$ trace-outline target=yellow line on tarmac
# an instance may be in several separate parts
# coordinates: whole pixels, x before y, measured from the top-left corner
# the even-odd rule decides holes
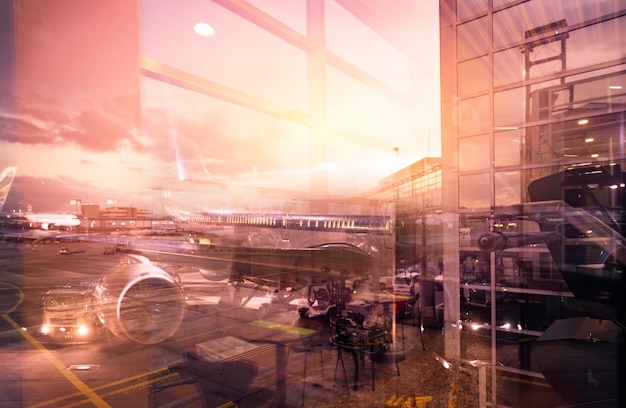
[[[112,388],[118,385],[137,380],[142,378],[169,372],[167,368],[157,370],[129,377],[111,382],[107,384],[100,385],[92,388],[95,391],[101,391],[108,388]],[[32,405],[28,408],[36,408],[54,404],[80,396],[80,391],[75,393],[69,394],[52,400]],[[165,376],[155,378],[158,382],[178,375],[176,372]],[[139,383],[136,385],[148,385],[156,381],[149,380],[143,383]],[[103,397],[109,396],[115,393],[103,394]],[[85,403],[82,400],[80,404]]]
[[[140,383],[135,384],[116,390],[103,394],[103,397],[107,397],[136,390],[158,382],[179,377],[179,373],[172,373],[162,377],[156,378]],[[82,405],[87,401],[79,401],[74,403],[62,406],[65,408],[69,408],[78,406]]]
[[[22,334],[25,338],[28,341],[37,349],[44,354],[44,355],[55,367],[63,375],[83,394],[97,407],[111,407],[107,403],[70,371],[48,350],[32,336],[21,328],[11,317],[6,314],[1,315],[14,329]]]

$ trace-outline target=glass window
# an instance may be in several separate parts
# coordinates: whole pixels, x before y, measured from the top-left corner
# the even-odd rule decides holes
[[[306,35],[306,0],[291,0],[287,2],[280,0],[246,0],[246,2],[251,4],[286,25],[304,35]]]
[[[489,101],[488,96],[483,96],[464,100],[460,103],[459,112],[459,126],[461,134],[466,135],[487,132],[491,126],[491,116],[489,112]]]
[[[327,49],[399,92],[405,93],[409,88],[411,71],[408,57],[383,38],[362,21],[357,18],[338,3],[334,1],[326,1],[326,16],[325,37]],[[375,48],[376,52],[369,52]]]
[[[525,122],[526,106],[526,88],[522,87],[500,92],[494,94],[494,124],[496,128],[512,126],[519,126]]]
[[[232,88],[243,90],[248,94],[303,111],[307,111],[307,56],[304,52],[254,24],[213,2],[190,2],[186,6],[166,1],[142,1],[143,18],[140,25],[141,53],[143,57],[196,76],[207,79]],[[194,32],[194,26],[198,23],[205,23],[211,26],[215,32],[211,35],[201,35]],[[255,46],[250,46],[250,38],[255,38]]]
[[[518,48],[510,48],[494,54],[493,74],[494,76],[494,87],[502,86],[508,84],[523,81],[525,78],[525,67],[524,56]]]
[[[469,95],[488,90],[490,81],[490,71],[491,65],[488,57],[485,56],[466,61],[458,65],[458,70],[459,74],[458,83],[459,88],[458,92],[460,97],[465,97]]]
[[[621,1],[605,1],[599,2],[583,0],[555,0],[553,1],[528,1],[515,6],[503,9],[493,15],[494,23],[493,33],[494,41],[494,48],[508,47],[522,42],[526,31],[565,19],[567,26],[571,27],[586,21],[592,21],[603,16],[621,12],[624,6]],[[624,37],[612,37],[616,39]],[[613,36],[617,35],[614,31]]]
[[[158,175],[172,183],[185,182],[185,189],[192,190],[196,185],[200,190],[203,183],[209,183],[218,191],[226,184],[260,188],[285,188],[308,191],[309,185],[301,180],[308,180],[309,162],[309,132],[305,127],[198,93],[145,77],[142,81],[143,98],[146,102],[143,108],[142,135],[151,153],[152,159],[142,163],[143,172],[147,184],[151,177]],[[166,168],[163,163],[172,163]]]
[[[521,156],[524,145],[523,139],[524,135],[524,131],[521,129],[514,129],[510,130],[497,132],[494,135],[494,162],[496,167],[509,166],[517,165],[521,163]]]
[[[571,31],[566,44],[567,50],[567,69],[573,69],[583,67],[608,61],[623,59],[626,55],[626,48],[624,38],[626,38],[626,15],[624,17],[608,20],[601,23],[588,26],[578,30]]]
[[[457,18],[460,22],[471,18],[476,17],[487,12],[487,0],[478,0],[474,1],[457,1]]]
[[[327,68],[327,116],[330,123],[368,136],[371,140],[362,136],[361,141],[365,144],[374,144],[383,149],[391,149],[395,146],[401,146],[400,155],[412,155],[413,152],[403,146],[413,146],[414,141],[411,137],[411,110],[407,107],[365,85],[361,82],[332,67]]]
[[[486,16],[463,24],[458,26],[457,37],[457,57],[462,60],[486,54],[490,48],[490,39],[488,22]]]
[[[362,191],[366,191],[374,187],[385,176],[393,173],[396,169],[396,158],[393,149],[383,150],[377,147],[364,145],[360,140],[354,140],[329,133],[327,142],[326,161],[310,169],[317,172],[324,171],[328,175],[329,191],[342,196],[358,195]],[[406,190],[405,194],[411,194],[411,186],[407,183],[400,191]]]
[[[493,195],[493,187],[491,174],[488,172],[479,174],[459,176],[459,208],[486,208],[492,205],[491,198]]]
[[[460,171],[468,171],[480,169],[487,169],[490,167],[489,142],[489,136],[486,134],[477,136],[460,138],[459,141],[459,167]]]
[[[611,160],[624,154],[620,113],[612,113],[604,115],[578,119],[568,120],[543,126],[536,126],[528,129],[527,136],[528,146],[532,162],[569,161],[588,161]]]
[[[505,172],[497,172],[495,175],[495,206],[502,206],[518,204],[522,202],[522,195],[520,179],[520,171],[509,171]]]

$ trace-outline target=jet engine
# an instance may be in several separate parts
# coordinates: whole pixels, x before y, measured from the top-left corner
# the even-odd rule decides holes
[[[498,231],[482,233],[478,238],[477,245],[481,250],[486,252],[499,251],[509,248],[521,247],[523,246],[542,243],[547,243],[559,236],[554,232],[517,233],[503,233]]]
[[[94,302],[95,312],[99,320],[116,336],[123,339],[129,339],[138,343],[147,344],[154,344],[164,341],[175,333],[182,323],[186,306],[185,297],[180,283],[176,278],[159,267],[151,263],[148,258],[137,255],[127,255],[113,271],[102,278],[97,284],[94,291]]]

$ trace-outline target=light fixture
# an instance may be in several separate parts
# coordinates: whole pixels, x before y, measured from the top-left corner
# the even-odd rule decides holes
[[[577,122],[579,126],[580,125],[585,125],[589,123],[589,120],[587,119],[581,119]]]
[[[611,85],[610,84],[609,89],[614,90],[621,90],[622,88],[622,86],[620,85]]]
[[[585,138],[585,143],[590,143],[594,141],[595,139],[591,137]]]
[[[215,29],[210,25],[206,23],[197,23],[193,28],[194,32],[199,35],[207,37],[212,37],[215,33]]]

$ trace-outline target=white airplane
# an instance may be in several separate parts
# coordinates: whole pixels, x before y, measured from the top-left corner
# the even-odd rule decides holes
[[[29,212],[25,213],[13,213],[8,216],[10,223],[17,224],[30,228],[40,228],[44,230],[62,229],[66,229],[78,226],[81,222],[77,215],[61,213],[36,213]],[[4,169],[0,175],[0,213],[5,203],[13,182],[17,169],[16,165]]]
[[[14,178],[18,167],[12,166],[14,167],[8,167],[4,169],[0,175],[0,212],[2,212],[3,207],[11,187]]]
[[[40,228],[45,230],[64,229],[75,227],[80,225],[81,221],[76,215],[60,213],[18,213],[11,215],[11,219],[30,228]]]

